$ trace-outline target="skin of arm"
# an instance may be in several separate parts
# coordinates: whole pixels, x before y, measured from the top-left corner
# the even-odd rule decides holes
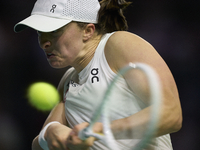
[[[57,121],[61,123],[62,124],[53,124],[48,127],[46,131],[44,136],[48,144],[49,148],[58,147],[65,147],[66,149],[66,145],[62,144],[67,139],[68,136],[71,131],[71,129],[70,128],[66,126],[66,121],[64,117],[63,111],[64,107],[64,103],[62,102],[60,102],[51,112],[45,122],[43,126],[43,127],[50,122],[55,121]],[[38,142],[38,136],[33,140],[32,145],[32,150],[42,150]],[[58,146],[57,137],[59,140],[60,144]],[[64,141],[62,142],[60,142],[60,141]]]
[[[84,54],[88,52],[84,52],[80,54],[81,56],[77,55],[82,48],[83,50],[83,45],[85,46],[84,48],[89,50],[92,49],[97,49],[93,46],[98,45],[98,40],[100,40],[100,37],[94,35],[94,31],[95,27],[93,24],[88,24],[86,29],[82,30],[83,29],[79,30],[76,29],[81,29],[74,23],[70,23],[70,24],[64,27],[60,31],[67,30],[69,34],[74,33],[79,37],[74,39],[78,42],[82,41],[83,43],[82,44],[78,44],[78,48],[75,48],[73,47],[75,46],[66,46],[66,42],[64,48],[60,47],[66,39],[65,37],[70,35],[64,35],[64,31],[61,35],[58,31],[59,35],[58,36],[55,32],[56,37],[58,38],[54,39],[53,37],[54,33],[39,33],[39,40],[41,48],[44,49],[48,48],[51,44],[57,48],[59,50],[55,51],[55,53],[58,58],[62,58],[58,60],[64,63],[59,63],[59,67],[73,66],[76,70],[77,71],[82,70],[79,68],[83,67],[84,69],[84,65],[76,65],[76,62],[80,62],[73,59],[76,56],[78,60]],[[46,140],[50,149],[66,149],[66,144],[67,146],[68,147],[74,147],[71,141],[71,139],[75,139],[71,136],[68,138],[71,133],[72,135],[71,129],[67,127],[67,122],[65,118],[64,103],[65,102],[60,102],[52,111],[49,116],[45,122],[43,127],[50,122],[54,121],[58,121],[62,124],[53,124],[48,127],[45,133],[44,137]],[[63,57],[59,57],[62,56],[66,47],[74,52],[74,49],[76,50],[76,51],[72,58],[70,56],[72,62],[69,61],[68,63],[63,62]],[[58,90],[60,94],[62,100],[64,84],[71,76],[69,69],[63,77],[58,87]],[[91,146],[89,139],[83,142],[79,139],[74,141],[75,145],[76,145],[83,150],[83,148],[86,149],[90,146]],[[39,150],[41,149],[38,142],[38,137],[37,137],[33,140],[32,145],[32,149],[34,150],[38,149]],[[53,44],[50,42],[48,42],[49,39],[54,41]],[[92,38],[93,34],[95,38],[99,37],[99,39],[94,39]],[[94,42],[96,42],[91,44],[87,44],[85,43],[90,43],[90,41]],[[68,40],[72,38],[67,38],[68,43],[70,43]],[[81,124],[85,127],[85,123]],[[89,45],[89,49],[87,46],[85,45]],[[69,62],[73,64],[68,64]],[[90,40],[88,39],[92,39],[94,40]],[[62,127],[62,130],[58,130],[61,129]]]
[[[65,104],[63,101],[63,95],[64,87],[64,83],[69,80],[71,73],[73,73],[71,69],[69,69],[65,74],[61,80],[58,87],[58,90],[60,94],[61,100],[59,104],[52,110],[45,122],[43,126],[43,129],[49,122],[56,121],[60,122],[60,124],[54,123],[56,124],[51,124],[47,129],[44,136],[48,144],[49,149],[52,150],[58,149],[61,150],[71,150],[76,149],[87,150],[93,143],[95,139],[93,137],[89,138],[85,141],[81,141],[78,137],[78,136],[69,136],[72,135],[76,132],[72,132],[72,129],[68,127],[68,124],[65,115]],[[33,140],[32,145],[32,150],[43,150],[40,146],[38,142],[38,136]],[[84,128],[88,126],[88,123],[82,123],[80,127]]]
[[[139,62],[148,64],[156,70],[160,78],[162,86],[163,98],[163,102],[160,109],[160,118],[159,123],[157,126],[157,131],[156,136],[160,136],[180,130],[182,123],[182,114],[180,102],[177,88],[175,82],[171,73],[169,69],[164,61],[152,46],[147,42],[141,38],[131,33],[120,31],[113,34],[108,41],[105,47],[105,55],[108,63],[111,69],[115,72],[126,65],[130,62]],[[131,130],[136,138],[140,133],[141,131],[145,130],[149,120],[149,114],[151,106],[148,107],[129,117],[113,121],[111,124],[111,128],[115,136],[116,135],[121,132],[128,132]],[[141,73],[140,71],[137,71],[133,74],[131,73],[125,76],[124,77],[127,82],[133,91],[139,95],[137,96],[145,102],[145,103],[149,103],[148,97],[149,95],[148,88],[145,77]],[[80,141],[78,138],[78,132],[89,124],[83,123],[74,127],[71,133],[70,133],[71,141],[67,140],[67,144],[72,147],[74,146],[76,147],[80,145],[85,144],[85,141]],[[57,114],[60,116],[60,112],[55,108],[55,113],[53,110],[45,123],[52,121],[58,120]],[[94,132],[102,132],[102,123],[97,123],[94,127]],[[50,126],[47,130],[47,132],[52,128],[59,125]],[[92,142],[86,145],[91,146],[95,139],[92,139]],[[137,82],[130,80],[132,78],[136,78]],[[60,106],[57,106],[58,109],[63,105],[61,103]],[[136,86],[130,86],[132,85],[131,81]],[[63,121],[62,116],[59,121]]]
[[[136,62],[145,63],[151,66],[157,72],[161,82],[163,95],[162,99],[162,104],[160,108],[159,121],[157,127],[157,131],[155,134],[156,137],[171,133],[176,132],[181,129],[182,123],[182,112],[178,92],[174,79],[168,67],[164,61],[154,48],[147,42],[143,39],[138,36],[128,32],[120,31],[113,34],[109,39],[105,47],[105,56],[110,67],[115,73],[130,62]],[[116,138],[122,133],[126,135],[130,135],[130,130],[131,134],[130,138],[140,138],[142,133],[146,130],[149,121],[149,117],[151,106],[149,106],[135,114],[123,119],[116,120],[111,123],[111,128]],[[144,103],[149,104],[149,91],[146,78],[140,71],[137,70],[133,73],[131,72],[124,77],[131,89]],[[73,139],[77,139],[79,131],[86,127],[85,123],[74,126],[73,130],[74,134],[72,136]],[[103,133],[103,125],[100,123],[96,123],[93,128],[93,131],[97,133]],[[133,77],[137,80],[132,80]]]
[[[63,77],[60,82],[58,88],[58,89],[60,96],[61,101],[58,103],[50,113],[44,124],[42,128],[43,129],[49,122],[56,121],[60,122],[62,124],[53,124],[48,127],[44,136],[45,136],[46,141],[48,142],[48,146],[52,148],[53,150],[53,147],[61,147],[66,149],[66,144],[62,144],[60,143],[65,143],[71,130],[68,126],[67,128],[67,121],[65,117],[64,105],[63,98],[63,92],[64,84],[66,80],[69,75],[69,70]],[[38,136],[33,140],[32,145],[32,150],[43,150],[40,146],[38,142]],[[55,140],[59,139],[60,141],[58,142]],[[58,144],[59,142],[60,144],[60,145]],[[58,135],[59,134],[61,135]],[[58,137],[60,138],[57,138]],[[56,141],[53,141],[54,140]],[[61,141],[63,142],[60,142]]]
[[[178,92],[174,79],[168,67],[164,61],[152,46],[147,42],[138,36],[127,32],[122,31],[114,33],[108,41],[105,48],[105,55],[109,65],[112,70],[116,72],[121,68],[126,65],[130,62],[136,62],[145,63],[151,66],[157,72],[161,82],[162,88],[163,98],[160,110],[160,116],[159,122],[157,126],[157,132],[155,136],[159,136],[178,131],[182,125],[182,112]],[[113,121],[111,125],[112,131],[116,135],[126,129],[127,132],[132,131],[135,137],[139,136],[140,132],[145,130],[148,124],[151,106],[148,107],[129,117],[118,120]],[[148,96],[149,96],[148,87],[146,80],[143,74],[139,71],[135,71],[134,73],[130,73],[125,76],[124,77],[128,84],[131,88],[138,96],[141,99],[146,103],[149,103]],[[131,78],[135,78],[138,80],[132,81]]]

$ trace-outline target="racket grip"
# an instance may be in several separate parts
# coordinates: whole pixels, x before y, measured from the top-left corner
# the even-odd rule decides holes
[[[81,140],[85,140],[90,137],[95,137],[95,138],[100,140],[104,140],[104,134],[99,133],[95,133],[90,130],[89,128],[86,128],[84,129],[80,131],[79,130],[78,136]]]
[[[79,131],[78,136],[81,140],[85,140],[90,137],[90,132],[89,134],[88,128],[84,128],[83,130]]]

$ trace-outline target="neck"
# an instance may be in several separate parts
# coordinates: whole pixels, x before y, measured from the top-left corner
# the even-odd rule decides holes
[[[83,48],[80,52],[78,56],[74,62],[73,68],[74,67],[78,73],[79,72],[80,72],[86,67],[93,57],[95,53],[97,47],[100,41],[102,36],[100,35],[99,35],[94,38],[90,40],[85,43]]]

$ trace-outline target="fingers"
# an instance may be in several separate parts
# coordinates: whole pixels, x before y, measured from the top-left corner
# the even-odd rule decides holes
[[[103,124],[99,122],[95,123],[95,124],[93,128],[93,132],[98,133],[103,133]]]
[[[86,142],[88,146],[91,147],[96,139],[94,137],[90,137],[86,139],[85,142],[85,144]]]
[[[78,133],[85,128],[88,127],[89,123],[85,122],[80,124],[79,124],[75,126],[74,127],[70,133],[67,139],[67,147],[70,149],[76,150],[77,149],[86,150],[93,145],[94,141],[97,140],[96,138],[92,137],[87,138],[86,140],[82,140],[78,137]],[[94,127],[93,128],[93,132],[99,133],[103,133],[103,127],[102,123],[95,123]]]
[[[95,139],[94,137],[90,137],[87,139],[83,141],[84,140],[79,139],[78,134],[77,132],[72,131],[69,136],[67,140],[67,147],[71,149],[76,150],[76,149],[78,150],[82,149],[80,150],[85,150],[89,149],[89,146],[90,148],[93,144],[95,140]]]
[[[51,125],[53,126],[50,126],[48,131],[47,133],[46,140],[48,144],[49,150],[66,150],[67,148],[66,142],[67,136],[68,138],[71,131],[71,129],[63,125],[55,126]]]
[[[90,123],[85,122],[80,124],[79,124],[75,126],[74,125],[73,131],[77,133],[81,130],[82,130],[90,125],[88,124]]]
[[[79,131],[80,131],[89,126],[89,123],[85,122],[80,124],[79,124],[75,126],[74,127],[72,131],[76,133],[78,136]],[[93,132],[96,133],[103,133],[103,124],[100,122],[98,122],[94,124],[93,128]]]
[[[49,150],[66,150],[67,148],[66,141],[59,139],[57,139],[57,140],[49,142],[48,144]]]

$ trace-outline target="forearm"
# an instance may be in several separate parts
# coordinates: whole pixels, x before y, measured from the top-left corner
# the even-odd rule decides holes
[[[50,122],[49,124],[45,126],[38,136],[33,140],[32,145],[32,150],[42,150],[42,148],[47,147],[47,144],[49,148],[50,147],[60,148],[59,146],[66,148],[66,141],[72,129],[64,125],[57,122]],[[57,145],[55,146],[54,144],[56,143],[61,143]],[[61,144],[63,145],[60,145]]]
[[[40,146],[38,142],[38,136],[36,137],[35,138],[32,142],[32,150],[43,150]]]
[[[151,118],[150,117],[151,109],[152,107],[150,106],[129,117],[113,121],[111,124],[111,128],[116,138],[141,138],[145,132],[148,128],[149,122]],[[156,129],[155,135],[156,137],[160,136],[177,131],[178,130],[181,123],[180,118],[180,112],[177,110],[173,110],[166,108],[164,106],[160,108],[159,119]]]
[[[44,128],[48,123],[53,122],[55,121],[60,123],[61,124],[56,123],[56,125],[54,124],[51,125],[46,129],[45,134],[45,140],[47,140],[46,137],[46,133],[50,134],[52,131],[52,135],[55,131],[56,134],[56,132],[60,133],[60,129],[67,130],[69,130],[67,126],[67,124],[64,113],[64,103],[60,102],[51,112],[45,122],[42,129],[44,129]],[[42,149],[39,144],[38,139],[39,136],[38,136],[33,140],[32,145],[32,150],[42,150]]]
[[[43,126],[43,127],[50,122],[55,121],[60,122],[62,124],[67,126],[68,124],[65,117],[64,104],[63,102],[60,102],[50,113],[45,122]]]

